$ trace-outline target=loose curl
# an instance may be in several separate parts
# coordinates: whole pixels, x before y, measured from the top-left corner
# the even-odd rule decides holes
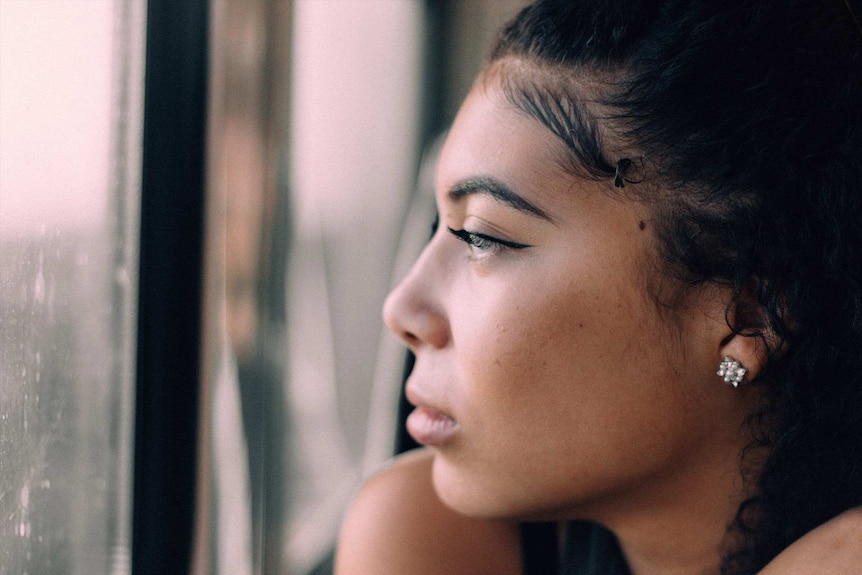
[[[765,389],[763,407],[750,423],[756,439],[745,453],[767,454],[758,464],[754,495],[742,504],[732,527],[742,541],[723,559],[722,573],[754,573],[794,540],[847,508],[862,504],[862,113],[862,38],[843,0],[771,0],[721,1],[542,0],[522,11],[502,33],[486,70],[503,80],[504,92],[513,106],[546,125],[569,148],[573,174],[611,180],[622,157],[645,157],[645,182],[624,188],[653,209],[664,274],[691,286],[712,283],[731,286],[735,295],[726,315],[733,332],[761,339],[768,354],[764,369],[752,383]]]

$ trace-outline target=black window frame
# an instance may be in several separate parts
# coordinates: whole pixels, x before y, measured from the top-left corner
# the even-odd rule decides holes
[[[132,541],[132,571],[135,575],[189,573],[192,562],[195,521],[200,383],[203,257],[210,10],[208,0],[149,0],[147,4],[139,268]]]

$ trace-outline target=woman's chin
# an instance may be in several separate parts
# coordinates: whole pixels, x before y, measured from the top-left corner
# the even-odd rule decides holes
[[[432,480],[434,489],[438,497],[444,505],[459,514],[479,519],[495,520],[518,519],[521,513],[513,501],[510,494],[505,493],[505,487],[499,484],[499,478],[479,476],[462,469],[448,459],[447,454],[438,451],[435,455],[432,470]]]

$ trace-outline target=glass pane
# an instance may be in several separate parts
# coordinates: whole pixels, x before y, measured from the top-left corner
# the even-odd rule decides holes
[[[381,307],[393,279],[402,276],[427,239],[434,213],[431,161],[436,137],[469,86],[497,24],[525,0],[370,1],[366,0],[213,0],[209,138],[205,329],[204,431],[207,448],[201,462],[206,515],[199,523],[199,573],[324,575],[331,572],[335,541],[344,509],[363,478],[382,466],[396,449],[400,389],[406,354],[403,346],[382,328]],[[469,35],[483,38],[479,50]]]
[[[211,5],[211,77],[208,155],[205,291],[203,425],[206,449],[201,459],[205,517],[199,517],[197,573],[241,575],[256,573],[286,573],[280,566],[284,518],[283,473],[285,429],[279,350],[275,349],[283,331],[283,286],[278,279],[282,276],[285,226],[282,188],[278,184],[280,145],[285,122],[286,51],[289,45],[291,3],[283,0],[214,0]]]
[[[381,465],[393,453],[399,384],[404,360],[403,348],[384,334],[380,310],[391,283],[403,220],[415,182],[421,144],[423,5],[417,1],[385,2],[297,0],[294,11],[288,175],[293,228],[287,268],[287,326],[285,386],[290,427],[288,468],[289,510],[285,553],[287,562],[294,573],[321,573],[333,548],[344,508],[365,474]],[[417,227],[423,239],[428,233],[428,224]]]
[[[3,0],[0,4],[0,574],[128,573],[129,568],[132,453],[137,224],[144,39],[144,2],[99,0]]]
[[[374,390],[382,328],[380,308],[389,286],[403,212],[414,183],[419,151],[422,9],[420,0],[373,2],[362,0],[249,0],[245,2],[214,1],[207,239],[206,383],[209,461],[204,462],[209,491],[208,573],[326,574],[343,510],[367,467],[375,467],[391,455],[403,351],[396,342],[384,390]]]

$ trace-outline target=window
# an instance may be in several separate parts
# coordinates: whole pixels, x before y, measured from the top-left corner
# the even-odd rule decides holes
[[[479,0],[0,0],[0,574],[261,574],[324,575],[329,572],[340,516],[359,482],[398,448],[396,433],[404,348],[383,330],[380,308],[389,287],[422,246],[431,220],[427,173],[416,191],[421,159],[454,111],[482,57],[474,38],[491,34],[500,18],[524,0],[489,3]]]
[[[0,3],[0,396],[0,570],[4,573],[128,573],[130,561],[134,372],[137,284],[137,226],[139,199],[144,32],[144,4],[132,1],[72,0],[61,2],[4,1]]]

